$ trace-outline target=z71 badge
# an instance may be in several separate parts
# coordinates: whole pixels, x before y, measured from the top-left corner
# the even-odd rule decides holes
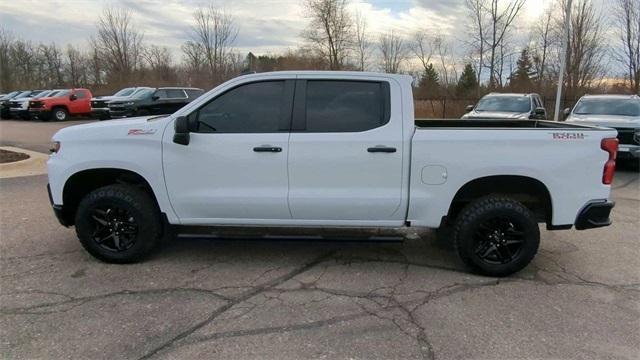
[[[156,130],[157,129],[130,129],[127,135],[150,135],[155,134]]]
[[[582,140],[586,138],[586,135],[582,133],[566,132],[553,132],[552,135],[554,140]]]

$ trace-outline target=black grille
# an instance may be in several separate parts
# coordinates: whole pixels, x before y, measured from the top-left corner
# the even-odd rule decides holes
[[[102,100],[93,100],[95,101],[91,101],[91,106],[94,108],[106,108],[107,106],[106,101]]]
[[[14,108],[18,108],[20,107],[20,103],[16,102],[10,102],[10,103],[9,107]]]
[[[635,129],[618,129],[620,128],[616,129],[618,132],[617,138],[618,138],[620,144],[633,144],[640,145],[640,139],[636,137],[635,139],[634,137]]]
[[[31,101],[29,105],[29,107],[34,108],[39,108],[43,106],[43,102],[41,101]]]

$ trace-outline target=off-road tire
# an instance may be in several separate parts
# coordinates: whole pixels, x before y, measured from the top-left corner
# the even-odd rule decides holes
[[[501,196],[487,196],[476,200],[468,204],[459,214],[456,219],[453,232],[454,246],[461,260],[469,267],[476,272],[488,276],[503,277],[519,271],[526,267],[536,255],[539,245],[540,234],[535,215],[526,207],[519,202],[510,198]],[[501,264],[486,263],[475,252],[477,244],[474,235],[481,223],[497,217],[505,217],[511,219],[522,228],[523,245],[511,261]]]
[[[75,219],[76,233],[83,247],[92,255],[100,260],[111,263],[131,263],[139,261],[148,256],[156,246],[162,236],[162,224],[160,212],[153,198],[148,194],[132,185],[122,185],[118,184],[102,187],[91,192],[83,198],[78,207]],[[137,223],[137,233],[133,245],[128,249],[116,252],[107,250],[100,246],[93,238],[93,233],[97,225],[92,217],[93,212],[99,207],[111,206],[127,210]]]

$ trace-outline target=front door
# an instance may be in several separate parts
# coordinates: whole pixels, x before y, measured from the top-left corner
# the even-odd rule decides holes
[[[190,133],[190,143],[186,146],[173,143],[173,126],[168,127],[163,140],[163,164],[168,193],[173,208],[183,224],[209,224],[260,223],[269,219],[291,219],[287,201],[288,186],[287,159],[289,152],[288,142],[293,96],[294,80],[248,82],[231,89],[216,97],[189,115],[198,125],[198,131]]]
[[[293,218],[305,222],[333,220],[335,224],[356,225],[387,221],[402,221],[405,215],[401,207],[403,136],[400,104],[395,104],[398,108],[391,109],[390,88],[393,84],[386,81],[310,80],[297,80],[293,124],[289,145],[289,202]]]

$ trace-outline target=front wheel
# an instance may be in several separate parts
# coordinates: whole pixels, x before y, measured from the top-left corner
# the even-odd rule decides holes
[[[103,261],[113,263],[129,263],[139,261],[150,253],[158,242],[162,234],[162,225],[158,208],[151,196],[136,187],[128,185],[110,185],[95,190],[87,195],[79,204],[75,219],[76,231],[82,245],[93,256]]]
[[[68,113],[66,109],[62,108],[54,108],[52,112],[53,119],[54,119],[57,121],[66,121],[68,118]]]
[[[529,264],[537,252],[539,245],[540,234],[535,215],[527,208],[519,202],[507,197],[490,196],[473,201],[462,210],[456,221],[454,229],[454,238],[456,250],[464,263],[481,274],[500,277],[509,275],[521,270]]]

